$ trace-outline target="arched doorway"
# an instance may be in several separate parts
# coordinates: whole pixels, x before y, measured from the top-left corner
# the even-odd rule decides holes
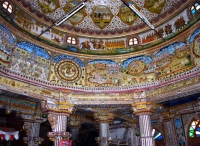
[[[195,116],[192,120],[188,130],[188,146],[200,146],[200,118],[199,116]]]
[[[164,146],[164,138],[161,132],[158,130],[154,128],[152,130],[152,134],[155,141],[155,146]]]

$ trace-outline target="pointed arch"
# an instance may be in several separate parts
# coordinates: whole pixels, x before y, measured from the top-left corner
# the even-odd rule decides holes
[[[191,118],[190,122],[187,127],[187,132],[188,142],[189,146],[193,146],[200,145],[200,114],[195,114],[192,116],[192,120]]]

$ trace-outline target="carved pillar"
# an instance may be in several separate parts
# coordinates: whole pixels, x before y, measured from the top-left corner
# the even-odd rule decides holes
[[[99,122],[99,137],[96,137],[96,141],[98,142],[100,146],[107,146],[111,143],[112,139],[113,138],[109,137],[109,123],[111,123],[114,117],[114,114],[110,113],[101,113],[99,112],[94,114],[94,119],[95,119],[98,124]]]
[[[137,128],[138,126],[136,123],[138,122],[135,120],[131,120],[133,121],[127,121],[123,123],[127,131],[126,130],[127,134],[127,137],[124,137],[124,140],[127,141],[129,146],[138,146],[139,144],[139,138],[140,138],[138,134],[138,132],[139,128]]]
[[[27,137],[23,137],[24,144],[25,143],[29,145],[27,146],[37,146],[42,143],[43,140],[44,139],[39,137],[40,127],[40,123],[44,122],[46,119],[41,118],[40,116],[34,115],[29,115],[21,114],[22,119],[23,117],[24,123],[23,129],[25,130]]]
[[[156,107],[154,103],[150,102],[146,102],[146,99],[137,99],[135,103],[133,104],[132,105],[132,109],[134,114],[139,117],[140,136],[140,142],[141,146],[155,146],[155,142],[152,135],[152,131],[150,115],[152,115]]]
[[[74,105],[68,102],[61,101],[59,102],[54,102],[42,101],[41,106],[42,104],[42,110],[47,113],[48,113],[48,119],[51,125],[52,131],[53,132],[48,132],[48,136],[51,141],[54,141],[54,146],[59,146],[59,143],[61,139],[69,139],[71,136],[72,135],[68,132],[66,132],[67,124],[67,117],[70,116],[70,115],[74,109]]]
[[[165,112],[163,113],[162,114],[162,118],[164,131],[165,135],[164,137],[165,141],[165,145],[168,146],[172,146],[170,145],[177,146],[177,143],[176,136],[174,136],[176,132],[174,128],[175,127],[174,125],[173,118],[174,114],[169,112]]]
[[[77,115],[73,115],[71,116],[70,117],[70,131],[72,135],[73,145],[74,146],[78,145],[77,144],[78,137],[80,125],[81,125],[81,117]]]

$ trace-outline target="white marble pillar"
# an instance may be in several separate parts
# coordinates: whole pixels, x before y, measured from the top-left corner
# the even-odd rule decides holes
[[[103,146],[108,146],[107,139],[108,136],[109,138],[109,129],[108,131],[109,127],[109,123],[105,123],[101,122],[103,123],[99,123],[99,134],[102,139],[102,140],[100,145]]]
[[[72,135],[73,146],[74,146],[78,145],[76,143],[78,139],[79,129],[79,127],[73,127],[71,128],[70,126],[70,132]]]
[[[152,135],[152,131],[150,115],[152,115],[154,112],[156,108],[156,104],[155,104],[152,102],[146,102],[146,98],[136,98],[134,104],[132,104],[133,114],[134,112],[135,116],[138,116],[139,118],[140,136],[140,146],[155,146],[155,142]],[[141,93],[143,93],[142,91]]]
[[[74,104],[71,103],[62,99],[61,98],[61,91],[59,91],[59,97],[60,101],[50,101],[52,102],[46,101],[41,101],[41,110],[46,113],[48,113],[48,121],[50,122],[52,130],[52,132],[48,132],[48,136],[51,141],[54,141],[54,146],[59,146],[60,140],[63,139],[69,139],[71,136],[72,135],[68,132],[66,132],[67,124],[67,117],[70,116],[70,115],[74,109]],[[68,96],[67,94],[64,96]],[[62,94],[63,96],[63,93]]]
[[[140,138],[141,146],[155,146],[155,143],[152,135],[152,131],[151,122],[150,115],[139,115],[139,119],[140,133]]]
[[[124,136],[124,140],[128,142],[128,146],[139,146],[139,141],[140,137],[135,135],[137,134],[136,133],[139,129],[138,127],[140,126],[137,124],[135,124],[139,122],[136,120],[131,120],[133,121],[128,121],[124,122],[124,126],[126,127],[126,132]]]
[[[28,136],[23,138],[25,143],[29,144],[27,145],[30,146],[37,146],[39,145],[38,141],[39,142],[38,140],[40,140],[42,143],[43,139],[39,137],[40,127],[40,123],[30,122],[24,122],[24,129],[27,135]]]
[[[57,131],[57,133],[66,132],[67,124],[67,117],[66,115],[56,114],[48,114],[48,119],[51,124],[52,130],[52,131],[56,133]],[[56,137],[54,141],[54,146],[59,146],[59,143],[62,138],[60,134],[59,136]]]
[[[111,123],[114,117],[114,114],[110,113],[103,111],[105,112],[99,112],[94,114],[95,121],[96,120],[99,124],[99,137],[96,137],[96,141],[98,142],[100,146],[109,146],[109,143],[111,143],[111,137],[108,136],[110,136],[109,133],[109,123]]]

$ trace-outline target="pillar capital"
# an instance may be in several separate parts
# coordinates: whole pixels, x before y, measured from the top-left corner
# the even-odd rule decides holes
[[[40,138],[39,135],[40,127],[40,123],[36,122],[37,123],[29,122],[25,121],[24,124],[23,129],[25,130],[27,137],[23,137],[24,144],[25,143],[29,145],[27,146],[32,146],[32,145],[36,146],[42,143],[43,139],[44,138]]]
[[[74,104],[71,103],[66,101],[53,102],[51,101],[52,102],[46,101],[41,101],[41,108],[43,112],[50,113],[59,113],[61,115],[70,116],[70,113],[71,115],[74,109]]]
[[[135,115],[135,116],[144,115],[152,115],[154,112],[156,108],[156,104],[152,102],[149,102],[144,101],[140,102],[135,102],[135,103],[131,105],[133,112]]]
[[[161,115],[163,121],[167,121],[172,119],[174,115],[174,113],[168,112],[163,112]]]
[[[131,121],[127,121],[123,122],[124,126],[128,129],[130,128],[134,128],[136,124],[135,123],[139,122],[136,120],[129,120]]]
[[[70,123],[69,121],[70,128],[80,128],[81,122],[81,117],[77,115],[71,115],[70,118]]]
[[[98,112],[99,113],[94,113],[94,120],[95,118],[96,122],[101,123],[111,123],[113,121],[114,115],[113,113],[109,113],[105,112],[102,113]]]

